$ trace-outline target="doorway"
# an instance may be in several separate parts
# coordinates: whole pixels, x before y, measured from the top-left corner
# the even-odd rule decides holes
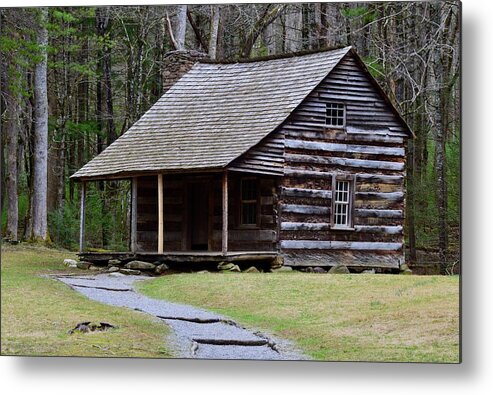
[[[191,250],[196,251],[207,251],[209,243],[208,237],[209,233],[209,182],[198,181],[197,182],[193,182],[188,185],[188,216],[189,242],[188,244]]]

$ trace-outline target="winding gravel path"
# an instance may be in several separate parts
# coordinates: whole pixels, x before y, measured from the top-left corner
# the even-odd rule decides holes
[[[56,278],[87,297],[106,304],[129,308],[150,314],[162,320],[171,327],[174,333],[168,344],[176,346],[176,352],[180,358],[229,359],[289,360],[301,360],[309,358],[296,351],[288,341],[267,336],[259,332],[255,332],[245,329],[235,322],[221,315],[187,305],[180,304],[150,298],[136,292],[133,283],[144,278],[137,276],[126,276],[119,274],[100,274],[89,276],[57,276]]]

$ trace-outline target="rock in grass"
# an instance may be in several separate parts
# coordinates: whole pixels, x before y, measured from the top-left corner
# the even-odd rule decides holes
[[[155,273],[158,274],[162,274],[168,270],[169,270],[169,267],[165,264],[164,263],[155,267]]]
[[[260,271],[254,266],[252,266],[250,267],[243,272],[245,273],[260,273]]]
[[[112,273],[119,272],[120,268],[116,266],[111,266],[107,271],[108,273]]]
[[[125,275],[119,272],[111,272],[113,273],[109,273],[108,276],[115,277],[125,277]],[[123,270],[127,270],[129,269],[125,269]]]
[[[286,266],[282,266],[282,267],[274,269],[271,269],[272,272],[277,273],[287,272],[291,272],[293,271],[292,267]]]
[[[326,270],[321,267],[314,267],[313,270],[314,274],[315,273],[325,274],[326,272]]]
[[[348,268],[344,265],[343,264],[339,264],[332,267],[331,268],[328,273],[331,274],[348,274],[350,273]]]
[[[120,268],[120,273],[127,275],[140,275],[142,271],[138,270],[131,269],[125,268],[121,269]]]
[[[117,328],[111,324],[103,322],[100,322],[99,325],[95,323],[91,322],[83,322],[78,324],[77,324],[75,328],[72,329],[67,333],[72,334],[76,332],[85,333],[87,333],[97,331],[105,331],[107,330]]]
[[[108,261],[108,265],[109,267],[114,266],[119,267],[123,266],[123,264],[120,260],[116,259],[111,259]]]
[[[204,274],[211,273],[207,270],[202,270],[195,273],[199,274]]]
[[[270,267],[271,265],[271,269],[277,269],[283,266],[284,262],[284,260],[282,256],[278,256],[271,262]]]
[[[64,259],[63,264],[65,265],[63,266],[73,267],[77,265],[77,261],[73,259]]]
[[[360,273],[363,274],[374,274],[376,273],[375,269],[366,269],[368,270],[364,270]]]
[[[141,270],[152,270],[154,271],[156,267],[154,264],[147,262],[135,260],[128,263],[124,266],[126,269]]]
[[[231,270],[235,265],[232,263],[224,262],[220,262],[217,267],[218,270]]]
[[[84,270],[88,270],[91,265],[89,262],[81,261],[80,261],[76,263],[77,268]]]
[[[103,269],[99,267],[94,265],[91,265],[89,268],[89,270],[94,271],[100,271]]]

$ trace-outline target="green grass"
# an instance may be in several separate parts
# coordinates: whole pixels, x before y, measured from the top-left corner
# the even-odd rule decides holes
[[[459,277],[438,276],[358,275],[325,275],[294,272],[270,274],[185,274],[166,276],[139,284],[140,290],[149,296],[203,307],[226,315],[249,327],[258,328],[272,334],[292,340],[305,352],[316,360],[438,362],[459,363]]]
[[[41,274],[71,272],[61,264],[64,258],[73,258],[72,253],[59,251],[34,245],[2,246],[1,276],[1,355],[60,356],[124,357],[138,357],[163,358],[172,356],[165,343],[169,328],[147,315],[125,309],[108,306],[92,301],[73,291],[65,285],[52,279],[40,277]],[[67,331],[82,321],[109,322],[119,328],[105,332],[68,335]],[[70,270],[80,272],[78,268]]]
[[[275,335],[293,340],[303,350],[316,360],[443,362],[459,362],[459,277],[433,276],[359,275],[324,275],[293,272],[272,274],[184,274],[161,277],[141,284],[141,290],[149,296],[195,305],[222,313],[249,327],[258,328]],[[147,315],[94,302],[71,290],[66,285],[51,279],[40,277],[41,274],[71,272],[62,265],[63,258],[72,257],[72,253],[31,245],[19,245],[2,247],[1,286],[1,350],[3,355],[111,356],[120,357],[171,357],[171,352],[166,348],[165,339],[169,329]],[[119,328],[108,332],[68,335],[67,331],[82,321],[110,322]]]

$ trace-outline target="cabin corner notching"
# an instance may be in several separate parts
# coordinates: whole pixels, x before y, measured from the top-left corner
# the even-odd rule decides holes
[[[348,48],[278,59],[229,64],[197,63],[133,126],[101,154],[83,167],[73,177],[84,182],[112,178],[132,178],[132,251],[146,253],[216,256],[227,258],[228,254],[270,257],[281,255],[288,266],[331,266],[342,263],[350,267],[398,268],[404,261],[403,230],[405,203],[405,151],[407,139],[412,133],[368,71],[354,50]],[[151,156],[141,156],[146,151],[156,153]]]

